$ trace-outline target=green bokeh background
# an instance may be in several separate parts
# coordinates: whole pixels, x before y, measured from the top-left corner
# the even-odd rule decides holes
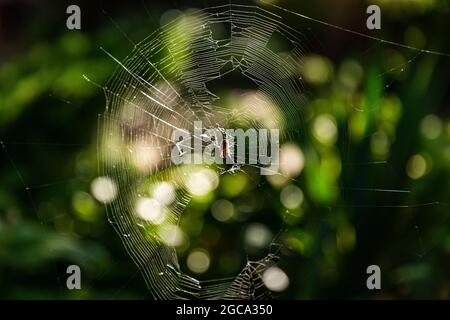
[[[302,151],[306,165],[293,183],[303,190],[304,200],[299,208],[293,210],[293,218],[282,221],[286,209],[280,200],[281,188],[267,182],[259,190],[241,174],[223,176],[217,190],[191,203],[181,225],[191,240],[191,247],[179,252],[182,263],[191,248],[201,247],[210,253],[211,268],[199,278],[206,279],[226,277],[238,272],[247,253],[241,238],[247,222],[262,221],[275,234],[284,221],[288,229],[285,240],[288,245],[279,264],[291,280],[288,289],[276,297],[299,299],[324,298],[405,298],[448,299],[450,292],[450,232],[449,228],[450,162],[449,75],[450,57],[427,54],[373,41],[283,13],[286,22],[304,34],[306,51],[303,70],[308,100],[303,112],[304,121],[298,124],[301,134],[293,141]],[[0,153],[0,298],[61,299],[80,298],[91,299],[152,298],[139,273],[107,220],[104,208],[90,193],[91,182],[98,176],[97,141],[98,119],[106,104],[102,91],[82,77],[87,76],[95,83],[104,84],[116,66],[98,47],[103,47],[122,59],[133,49],[123,33],[136,42],[155,31],[168,8],[182,10],[218,4],[210,1],[153,3],[149,1],[94,3],[74,0],[82,9],[82,31],[70,31],[65,28],[67,2],[10,1],[0,4],[0,138],[3,148]],[[356,1],[280,1],[272,2],[294,11],[354,30],[416,47],[450,52],[449,38],[450,4],[442,0]],[[217,199],[228,199],[238,210],[243,203],[254,209],[244,220],[221,223],[211,217],[211,205]],[[365,27],[365,8],[372,3],[379,4],[382,11],[382,30],[369,32]],[[83,272],[82,290],[67,290],[65,269],[70,264],[79,264]],[[366,287],[366,267],[373,263],[382,269],[382,290],[369,291]],[[315,131],[321,120],[331,123],[338,131],[331,140],[323,139]],[[362,190],[357,188],[410,190],[399,193]],[[220,244],[236,238],[231,249]]]

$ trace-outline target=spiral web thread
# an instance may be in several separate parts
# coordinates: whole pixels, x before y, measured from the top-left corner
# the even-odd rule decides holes
[[[134,202],[147,192],[141,186],[166,181],[175,185],[173,203],[164,207],[167,213],[164,225],[175,226],[179,224],[181,216],[191,197],[186,190],[186,177],[194,166],[175,166],[171,164],[170,153],[174,145],[170,137],[174,130],[191,131],[195,121],[201,120],[207,128],[231,128],[234,123],[246,127],[260,128],[270,126],[282,129],[282,137],[286,137],[299,122],[301,108],[304,103],[301,80],[295,77],[303,50],[296,31],[281,22],[281,17],[254,6],[226,5],[202,10],[175,20],[137,44],[131,54],[122,62],[105,51],[119,66],[104,89],[107,103],[101,135],[102,172],[114,180],[118,187],[119,197],[108,206],[109,219],[120,236],[128,252],[139,268],[153,296],[158,299],[190,298],[209,299],[261,299],[270,297],[270,292],[263,284],[262,273],[277,262],[279,247],[273,242],[266,257],[258,261],[250,261],[236,277],[209,281],[199,281],[181,272],[175,248],[162,239],[158,230],[162,226],[155,226],[137,216]],[[237,109],[224,106],[219,96],[209,90],[209,82],[225,77],[232,72],[237,72],[252,82],[257,88],[248,100],[245,108]],[[132,169],[130,164],[138,151],[153,155],[154,160],[144,173]],[[282,37],[289,45],[289,51],[281,53],[270,48],[272,36]],[[261,113],[271,115],[269,123],[258,117]],[[220,168],[204,165],[221,173]],[[217,27],[221,28],[222,34],[217,34]]]

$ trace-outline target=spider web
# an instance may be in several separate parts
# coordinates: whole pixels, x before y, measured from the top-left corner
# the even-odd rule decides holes
[[[170,135],[175,129],[187,132],[194,127],[194,121],[201,121],[209,128],[232,128],[236,123],[242,127],[262,128],[267,124],[257,117],[259,113],[271,113],[273,117],[269,125],[278,128],[282,126],[281,137],[289,136],[299,122],[304,101],[301,80],[295,76],[303,50],[296,31],[281,22],[281,17],[257,7],[232,4],[204,9],[191,15],[178,18],[136,45],[132,53],[122,62],[105,51],[119,66],[104,89],[107,101],[106,113],[102,116],[103,123],[101,149],[103,161],[102,171],[118,184],[119,198],[108,206],[109,218],[123,241],[129,253],[140,269],[154,297],[160,299],[187,297],[214,299],[222,298],[237,299],[259,299],[269,297],[271,292],[263,285],[262,274],[278,260],[279,249],[274,242],[266,257],[258,261],[249,261],[242,271],[234,278],[209,281],[199,281],[181,272],[175,248],[167,244],[158,233],[158,229],[178,225],[182,214],[191,197],[186,188],[188,175],[199,167],[187,166],[177,167],[171,164],[170,153],[174,145]],[[167,214],[165,221],[157,227],[136,216],[135,201],[146,194],[140,186],[162,182],[174,184],[173,204],[163,207]],[[231,106],[225,106],[220,97],[209,89],[209,84],[216,79],[222,79],[232,72],[237,72],[252,82],[257,88],[252,93],[247,106],[237,110]],[[156,160],[150,166],[145,174],[133,172],[129,167],[138,148],[153,153]],[[270,40],[274,35],[283,37],[292,48],[282,55],[270,48]],[[204,165],[218,173],[228,173],[228,169]],[[217,37],[215,31],[218,27],[229,32]],[[245,167],[234,167],[230,170],[245,172]],[[275,114],[275,108],[282,105],[284,109]]]
[[[132,53],[122,61],[103,49],[117,65],[117,70],[105,86],[100,86],[105,92],[107,102],[105,113],[100,117],[101,127],[99,134],[100,172],[112,178],[118,187],[118,197],[107,206],[109,218],[133,260],[139,268],[153,296],[159,299],[188,298],[213,299],[263,299],[271,296],[271,292],[263,285],[262,274],[279,260],[281,247],[277,237],[273,240],[265,257],[256,261],[248,261],[240,273],[231,278],[200,281],[182,272],[174,245],[169,245],[177,235],[170,227],[178,225],[192,197],[187,189],[190,174],[207,168],[218,174],[231,174],[237,170],[245,174],[252,169],[250,164],[242,167],[194,166],[172,166],[170,151],[174,145],[170,137],[175,129],[190,131],[198,119],[209,128],[257,128],[280,127],[282,141],[299,132],[298,124],[302,122],[302,109],[305,104],[304,91],[301,79],[295,77],[304,49],[305,39],[302,34],[285,24],[281,16],[258,7],[232,4],[204,9],[173,21],[134,46]],[[164,205],[165,221],[157,226],[136,215],[136,201],[149,196],[147,186],[164,182],[173,184],[172,203]],[[221,94],[212,89],[214,82],[236,73],[251,81],[256,89],[248,90],[245,108],[234,108],[225,102]],[[281,11],[317,23],[388,45],[399,46],[416,52],[405,64],[397,68],[402,72],[422,54],[431,54],[449,57],[446,53],[419,49],[372,37],[340,27],[270,4]],[[24,144],[1,140],[0,144],[24,188],[36,212],[38,212],[32,190],[49,187],[62,182],[52,182],[34,186],[24,180],[7,145]],[[443,205],[439,201],[421,204],[375,204],[351,205],[352,207],[403,208]],[[280,37],[288,44],[289,50],[279,51],[271,45],[271,37]],[[371,192],[409,192],[401,190],[366,188],[354,188]],[[152,164],[142,163],[136,169],[136,160],[143,156],[150,156]],[[268,113],[272,116],[269,124],[259,115]],[[379,164],[374,162],[346,164],[355,165]],[[59,142],[57,146],[71,146]],[[25,142],[29,144],[47,144]]]

